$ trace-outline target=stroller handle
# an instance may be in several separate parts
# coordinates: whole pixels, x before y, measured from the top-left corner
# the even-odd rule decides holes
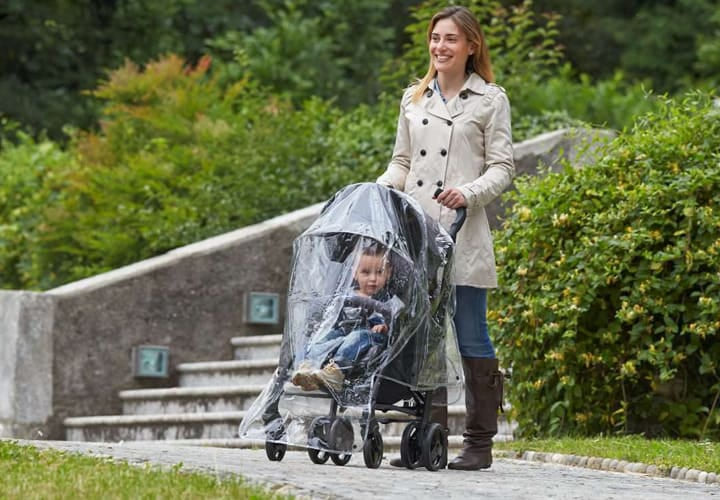
[[[462,227],[465,221],[467,215],[467,211],[466,207],[460,207],[456,209],[456,217],[449,230],[449,234],[454,242],[456,241],[456,237],[458,233]],[[438,188],[435,192],[433,196],[435,199],[443,190],[442,188]]]

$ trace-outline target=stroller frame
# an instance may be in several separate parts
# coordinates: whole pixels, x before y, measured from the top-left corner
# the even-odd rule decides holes
[[[408,422],[401,436],[400,454],[403,465],[411,470],[423,466],[431,472],[446,467],[448,451],[448,432],[441,424],[431,421],[432,402],[437,398],[441,404],[447,404],[447,391],[445,387],[427,390],[414,390],[396,383],[380,374],[372,374],[371,383],[372,391],[369,408],[363,410],[360,422],[363,439],[362,451],[365,464],[368,468],[378,468],[382,462],[384,444],[378,424]],[[315,391],[282,391],[286,394],[331,400],[329,413],[314,418],[309,431],[307,453],[314,464],[324,464],[330,459],[334,464],[342,466],[348,463],[353,453],[354,433],[350,419],[341,415],[347,408],[328,391],[324,389]],[[285,431],[282,425],[266,432],[265,445],[266,455],[270,461],[281,461],[287,450],[287,444],[281,441]],[[462,207],[456,210],[456,217],[448,232],[454,242],[466,218],[466,209]],[[281,385],[289,379],[288,367],[279,368],[277,383]],[[396,412],[407,415],[407,419],[385,415],[378,417],[376,413]],[[388,392],[395,391],[391,397],[384,397],[381,391],[385,386]],[[402,401],[402,405],[378,401],[378,395],[383,400]],[[319,442],[326,446],[311,445],[310,441]],[[443,189],[438,189],[435,194],[436,197]],[[273,407],[276,412],[278,400]]]

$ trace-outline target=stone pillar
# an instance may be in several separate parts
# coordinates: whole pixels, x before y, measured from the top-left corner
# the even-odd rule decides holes
[[[53,382],[52,378],[53,348],[52,330],[55,305],[54,299],[46,294],[29,292],[0,291],[0,437],[8,437],[34,439],[42,439],[48,435],[48,420],[53,412]]]

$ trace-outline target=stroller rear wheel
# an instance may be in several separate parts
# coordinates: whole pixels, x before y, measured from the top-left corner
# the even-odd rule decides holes
[[[418,422],[413,421],[406,426],[403,432],[401,440],[401,460],[406,467],[412,469],[416,468],[420,466],[421,456],[421,428]]]
[[[431,423],[428,427],[422,442],[422,465],[431,471],[437,471],[443,465],[446,460],[447,454],[447,439],[443,427],[437,423]]]
[[[363,456],[365,464],[368,468],[376,469],[380,466],[383,455],[383,439],[376,422],[374,422],[367,434],[366,438],[363,445]]]
[[[270,461],[281,461],[284,457],[287,450],[287,445],[283,443],[277,443],[269,441],[265,441],[265,447],[266,455]]]

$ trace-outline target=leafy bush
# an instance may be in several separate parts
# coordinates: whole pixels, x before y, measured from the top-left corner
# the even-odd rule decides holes
[[[35,232],[43,225],[43,209],[51,200],[53,194],[42,190],[43,183],[54,175],[55,170],[66,168],[73,162],[71,156],[56,144],[46,139],[35,139],[12,127],[8,131],[14,142],[3,138],[0,150],[0,235],[0,288],[24,288],[28,281],[30,272],[28,256],[39,244],[34,238]]]
[[[697,92],[678,100],[661,99],[658,110],[639,119],[632,130],[611,143],[595,165],[535,179],[518,179],[512,212],[497,237],[496,246],[501,285],[489,315],[498,326],[499,352],[512,368],[511,400],[524,436],[570,433],[590,434],[620,432],[689,437],[720,437],[720,377],[718,361],[720,357],[720,171],[720,111],[708,95]]]
[[[324,200],[345,184],[374,179],[386,165],[394,138],[395,106],[361,106],[346,114],[326,101],[313,99],[296,108],[289,100],[266,94],[252,79],[242,78],[231,85],[221,85],[209,74],[210,59],[202,59],[196,67],[187,67],[179,57],[173,56],[148,64],[143,72],[129,61],[94,92],[95,97],[105,102],[101,133],[76,132],[66,153],[50,142],[36,143],[28,137],[18,146],[9,145],[0,155],[0,172],[4,181],[0,191],[0,262],[2,266],[2,287],[45,289],[157,255],[180,246]]]
[[[621,130],[631,126],[638,117],[654,109],[656,105],[655,99],[642,83],[629,84],[621,72],[616,72],[611,79],[592,82],[588,76],[583,74],[576,78],[570,66],[565,64],[550,77],[544,79],[536,85],[530,85],[523,89],[522,99],[512,101],[518,117],[518,121],[528,116],[541,115],[549,110],[566,112],[571,117],[599,127]]]

